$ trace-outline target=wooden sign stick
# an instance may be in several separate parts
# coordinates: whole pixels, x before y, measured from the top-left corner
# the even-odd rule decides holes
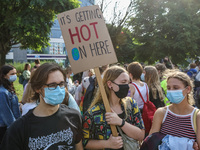
[[[97,81],[98,81],[99,88],[101,93],[102,97],[106,112],[111,112],[111,110],[107,96],[103,85],[101,75],[98,67],[95,67],[94,69]],[[116,131],[116,126],[114,125],[110,125],[112,133],[112,135],[116,137],[117,135],[118,137],[117,129]]]

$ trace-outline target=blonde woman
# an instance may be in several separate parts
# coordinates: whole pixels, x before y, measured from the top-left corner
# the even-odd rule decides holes
[[[126,98],[129,88],[129,78],[128,74],[124,68],[117,66],[113,66],[104,71],[103,83],[109,102],[112,112],[110,113],[106,113],[102,98],[100,91],[98,91],[96,96],[89,108],[83,116],[83,131],[84,135],[83,146],[87,149],[123,149],[123,142],[121,136],[113,137],[111,131],[110,125],[116,125],[120,127],[126,135],[134,139],[139,141],[143,140],[145,131],[144,130],[144,125],[136,101],[130,98]]]
[[[185,138],[192,139],[197,141],[198,147],[200,146],[200,112],[197,113],[197,117],[196,118],[197,121],[196,126],[197,124],[196,132],[193,130],[195,130],[193,122],[193,118],[194,112],[197,110],[191,105],[194,103],[193,94],[193,87],[192,82],[187,74],[184,73],[179,71],[173,71],[168,74],[167,83],[167,96],[170,101],[172,104],[168,106],[157,109],[154,116],[153,123],[150,133],[151,134],[156,132],[160,132],[164,134],[172,136]],[[182,140],[171,140],[171,142],[176,142],[176,146],[184,149],[185,144],[189,144],[186,142],[179,144]]]
[[[145,82],[146,82],[149,88],[149,98],[151,102],[153,102],[156,107],[156,108],[163,107],[164,105],[163,99],[164,99],[163,91],[161,86],[160,85],[159,77],[157,69],[153,66],[146,66],[144,69],[145,78]]]

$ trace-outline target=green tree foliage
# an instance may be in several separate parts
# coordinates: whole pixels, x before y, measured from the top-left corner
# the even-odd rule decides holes
[[[135,54],[134,53],[134,48],[135,46],[133,42],[132,41],[133,35],[129,29],[128,23],[127,25],[127,20],[129,20],[130,16],[132,16],[134,12],[133,11],[133,1],[135,0],[130,0],[127,7],[123,7],[123,5],[121,5],[125,2],[119,1],[121,0],[116,1],[114,6],[110,6],[111,0],[100,0],[98,4],[104,15],[104,16],[109,23],[107,23],[107,27],[116,53],[118,60],[121,63],[127,63],[132,62]],[[113,10],[113,11],[112,15],[106,15],[107,10],[111,10],[109,9]]]
[[[117,27],[110,24],[107,24],[107,27],[112,41],[113,45],[114,48],[119,62],[122,63],[128,63],[132,62],[135,55],[135,51],[134,50],[135,46],[133,42],[132,43],[133,35],[127,27],[121,28]]]
[[[25,0],[27,1],[21,0],[0,0],[0,20],[1,18],[0,27],[0,66],[5,63],[5,56],[10,50],[13,45],[20,43],[22,49],[29,48],[35,50],[41,50],[42,47],[48,46],[49,34],[55,18],[58,13],[69,10],[74,8],[79,7],[79,0]]]
[[[149,63],[153,63],[158,60],[166,56],[170,56],[173,63],[183,63],[188,58],[195,58],[200,55],[200,4],[199,0],[135,0],[135,9],[136,15],[131,19],[130,24],[133,28],[135,38],[134,43],[137,43],[137,47],[135,53],[137,58],[141,61],[148,61]]]

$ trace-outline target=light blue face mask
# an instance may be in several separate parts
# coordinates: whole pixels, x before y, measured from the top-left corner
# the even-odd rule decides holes
[[[43,94],[40,94],[43,98],[45,102],[46,103],[51,105],[55,105],[54,106],[62,103],[65,97],[65,87],[60,88],[60,86],[56,86],[58,87],[54,90],[49,90],[48,86],[47,88],[44,88],[45,96],[44,98],[42,95]]]
[[[144,81],[145,81],[145,74],[143,72],[140,77],[141,80]]]
[[[183,95],[183,90],[186,90],[184,89],[182,90],[167,90],[167,98],[168,98],[170,102],[177,104],[181,103],[184,99],[186,97],[184,96]]]
[[[16,81],[17,77],[16,73],[15,75],[10,75],[8,80],[11,82],[12,82]]]

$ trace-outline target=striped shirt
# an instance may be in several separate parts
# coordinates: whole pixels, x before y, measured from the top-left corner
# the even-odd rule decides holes
[[[193,115],[195,111],[195,108],[192,112],[192,113],[185,115],[180,115],[176,114],[169,110],[169,107],[167,107],[167,110],[165,116],[164,116],[160,132],[164,134],[168,134],[174,136],[180,137],[184,137],[192,139],[196,139],[196,136],[194,131],[193,120]]]

